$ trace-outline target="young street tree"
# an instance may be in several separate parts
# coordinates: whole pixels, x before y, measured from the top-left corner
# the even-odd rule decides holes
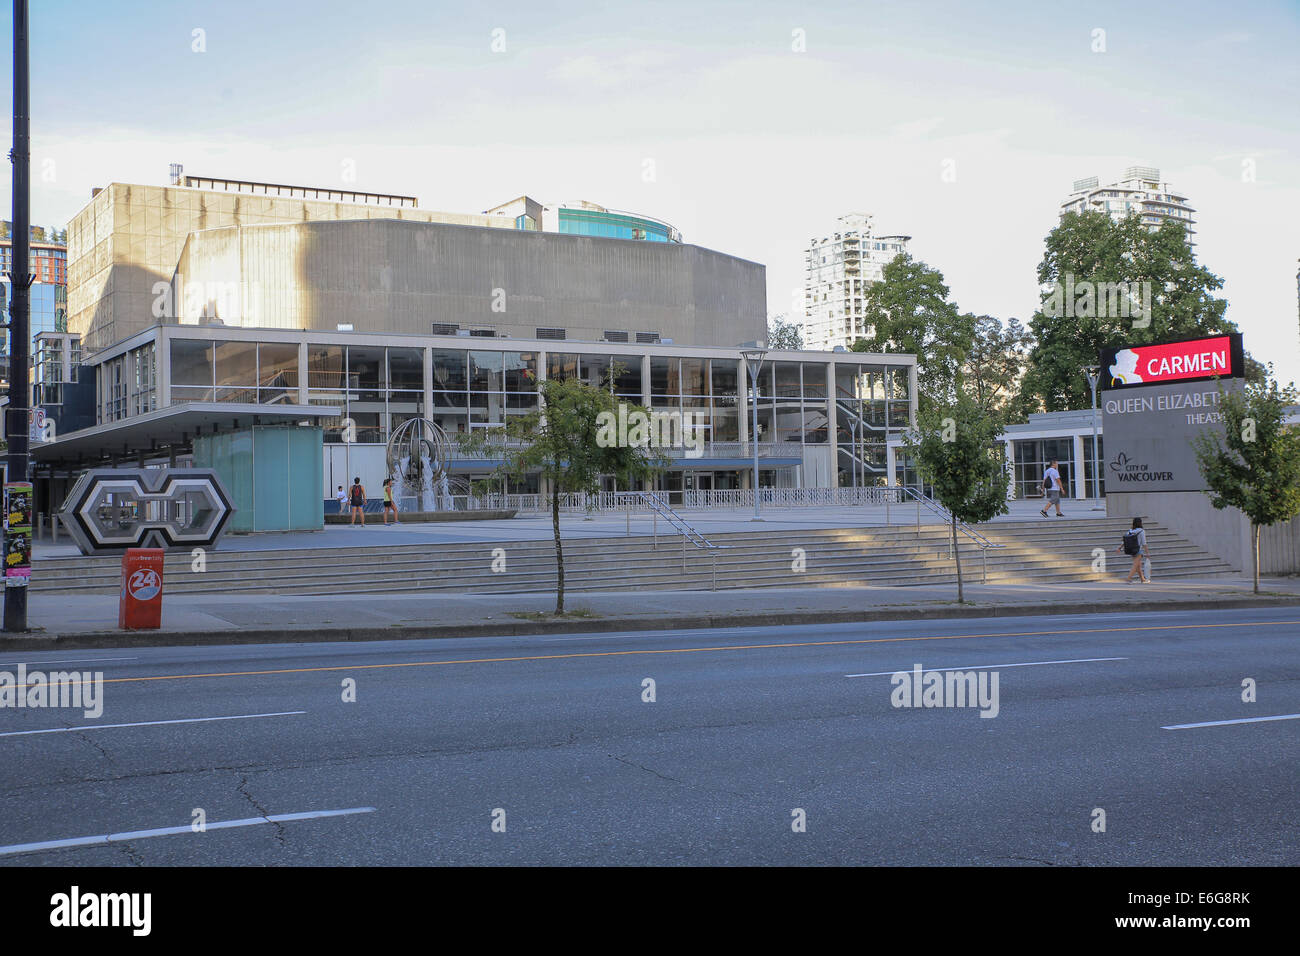
[[[933,487],[936,499],[949,511],[951,542],[956,568],[959,603],[965,603],[957,529],[957,522],[976,524],[1008,512],[1006,499],[1009,477],[1001,457],[1000,424],[984,413],[969,395],[959,394],[955,402],[947,406],[936,406],[918,413],[917,429],[906,438],[906,449],[916,462],[920,477]]]
[[[1035,341],[1021,389],[1022,411],[1055,411],[1090,407],[1090,388],[1083,370],[1095,363],[1101,349],[1234,332],[1237,326],[1225,318],[1226,301],[1211,294],[1223,286],[1222,279],[1196,263],[1184,226],[1169,221],[1150,231],[1136,214],[1118,221],[1099,211],[1066,214],[1048,236],[1037,279],[1044,290],[1039,310],[1029,322]]]
[[[948,300],[949,290],[941,273],[903,252],[883,267],[881,281],[871,284],[865,294],[864,321],[871,331],[869,337],[858,339],[853,345],[853,351],[872,352],[894,351],[917,355],[919,408],[950,403],[956,395],[961,366],[974,340],[974,316],[959,314],[956,305]]]
[[[1297,403],[1295,387],[1279,388],[1270,371],[1267,383],[1247,382],[1241,391],[1221,392],[1219,408],[1223,417],[1223,432],[1208,429],[1193,441],[1199,465],[1208,487],[1214,509],[1237,508],[1250,519],[1255,594],[1259,592],[1259,544],[1261,527],[1292,519],[1300,513],[1300,427],[1284,425],[1286,408]]]
[[[550,485],[553,534],[557,565],[556,615],[563,615],[565,571],[560,526],[560,495],[568,493],[599,493],[601,476],[613,476],[624,489],[659,472],[668,460],[657,449],[620,444],[608,445],[597,442],[601,412],[618,415],[620,401],[607,387],[594,386],[576,378],[542,381],[537,388],[541,399],[539,408],[517,417],[508,419],[503,429],[478,431],[460,439],[459,449],[468,454],[500,456],[502,460],[496,471],[496,477],[520,479],[534,473]],[[628,418],[637,410],[649,417],[648,410],[626,402]]]

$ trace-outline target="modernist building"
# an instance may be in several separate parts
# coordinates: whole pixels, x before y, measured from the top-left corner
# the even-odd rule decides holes
[[[870,215],[853,214],[839,218],[840,229],[829,236],[811,240],[805,259],[805,283],[804,312],[800,322],[803,342],[805,348],[831,350],[838,346],[850,348],[856,340],[871,333],[865,319],[865,291],[870,284],[881,280],[884,266],[905,250],[910,237],[899,235],[875,235]]]
[[[1103,212],[1118,220],[1132,214],[1139,215],[1143,223],[1155,229],[1165,221],[1179,222],[1186,227],[1189,238],[1195,234],[1193,214],[1195,210],[1188,204],[1187,197],[1177,192],[1166,182],[1161,181],[1159,168],[1132,166],[1127,168],[1122,179],[1115,183],[1100,186],[1097,176],[1074,182],[1071,194],[1060,206],[1060,216],[1070,212],[1098,211]]]
[[[1065,496],[1080,499],[1105,496],[1105,458],[1100,411],[1096,417],[1096,451],[1093,450],[1094,413],[1090,410],[1031,413],[1027,422],[1007,426],[1000,437],[1004,447],[1004,460],[1010,464],[1012,481],[1008,496],[1019,499],[1044,497],[1042,486],[1043,476],[1051,461],[1056,460],[1066,489]],[[888,438],[887,471],[892,483],[902,483],[914,488],[919,486],[918,477],[907,456],[902,435]]]
[[[101,349],[155,323],[159,317],[159,284],[171,284],[190,234],[221,228],[239,229],[268,224],[379,220],[467,225],[513,230],[514,222],[506,218],[438,212],[420,209],[413,197],[190,176],[173,167],[171,187],[115,183],[93,191],[90,203],[74,216],[68,227],[69,329],[81,336],[84,348]],[[293,269],[293,260],[282,263],[285,269]]]
[[[317,484],[320,500],[333,499],[332,490],[356,477],[377,489],[385,476],[385,441],[401,423],[416,416],[434,420],[451,436],[496,427],[536,406],[539,379],[576,376],[609,387],[631,402],[688,417],[700,439],[697,450],[684,446],[667,449],[673,465],[656,483],[667,492],[750,487],[751,460],[749,382],[738,348],[488,338],[159,324],[83,359],[82,381],[94,380],[97,424],[35,446],[39,477],[55,480],[54,500],[64,481],[90,465],[193,461],[197,438],[255,427],[319,427],[324,444]],[[884,482],[887,443],[915,420],[916,373],[915,357],[900,354],[769,352],[759,378],[758,435],[760,485],[775,487],[832,487],[840,484]],[[498,462],[458,457],[450,464],[453,477],[487,478]],[[355,441],[344,442],[344,421],[351,419]],[[513,490],[538,491],[535,477]]]
[[[113,184],[96,194],[70,225],[70,334],[46,344],[42,389],[78,398],[93,389],[93,425],[65,429],[34,448],[41,500],[57,503],[64,483],[91,465],[241,462],[234,495],[254,530],[283,513],[294,527],[318,526],[323,502],[355,476],[376,490],[385,476],[385,442],[409,418],[429,418],[452,437],[495,428],[537,406],[537,382],[568,375],[603,384],[628,400],[689,421],[694,439],[668,450],[674,464],[656,483],[667,492],[749,487],[752,455],[748,382],[740,347],[766,337],[765,269],[762,265],[682,242],[677,229],[656,219],[584,203],[543,206],[526,197],[476,217],[421,211],[414,198],[187,176],[176,168],[169,188]],[[912,355],[774,351],[762,370],[757,410],[760,484],[777,487],[822,487],[884,480],[887,440],[915,420],[916,370]],[[486,478],[499,462],[459,456],[450,465],[453,478]],[[80,367],[66,367],[79,346]],[[539,490],[534,476],[518,490]]]
[[[105,348],[160,320],[274,328],[444,334],[645,342],[663,339],[686,345],[729,346],[764,338],[766,306],[764,266],[681,242],[674,228],[672,242],[607,242],[593,220],[561,219],[559,232],[519,229],[513,216],[435,213],[417,208],[414,198],[182,176],[185,186],[157,187],[114,184],[98,192],[69,225],[69,325],[89,351]]]

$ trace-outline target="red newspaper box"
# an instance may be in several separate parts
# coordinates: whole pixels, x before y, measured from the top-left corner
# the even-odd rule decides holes
[[[122,561],[122,584],[119,609],[119,629],[160,629],[161,619],[164,550],[156,548],[131,548],[124,553]]]

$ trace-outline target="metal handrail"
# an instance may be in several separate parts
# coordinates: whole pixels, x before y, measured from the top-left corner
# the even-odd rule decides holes
[[[906,486],[897,486],[905,493],[923,505],[929,510],[943,519],[945,524],[950,523],[953,517],[950,511],[946,509],[937,501]],[[962,521],[958,520],[955,523],[957,528],[977,543],[983,548],[1002,548],[1006,545],[994,543]]]

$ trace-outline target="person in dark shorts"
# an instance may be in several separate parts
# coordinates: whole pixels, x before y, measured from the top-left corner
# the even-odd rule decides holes
[[[353,485],[350,490],[350,502],[352,514],[350,524],[355,525],[358,517],[360,517],[361,525],[365,525],[364,508],[366,500],[365,490],[359,477],[355,477]]]
[[[1044,487],[1047,503],[1039,513],[1044,517],[1048,517],[1048,509],[1054,505],[1056,509],[1056,516],[1063,516],[1060,505],[1061,494],[1063,487],[1057,460],[1052,460],[1049,467],[1044,474]]]
[[[390,510],[392,513],[394,524],[399,523],[393,493],[392,478],[387,478],[383,484],[383,509],[384,525],[388,525],[388,517]]]

